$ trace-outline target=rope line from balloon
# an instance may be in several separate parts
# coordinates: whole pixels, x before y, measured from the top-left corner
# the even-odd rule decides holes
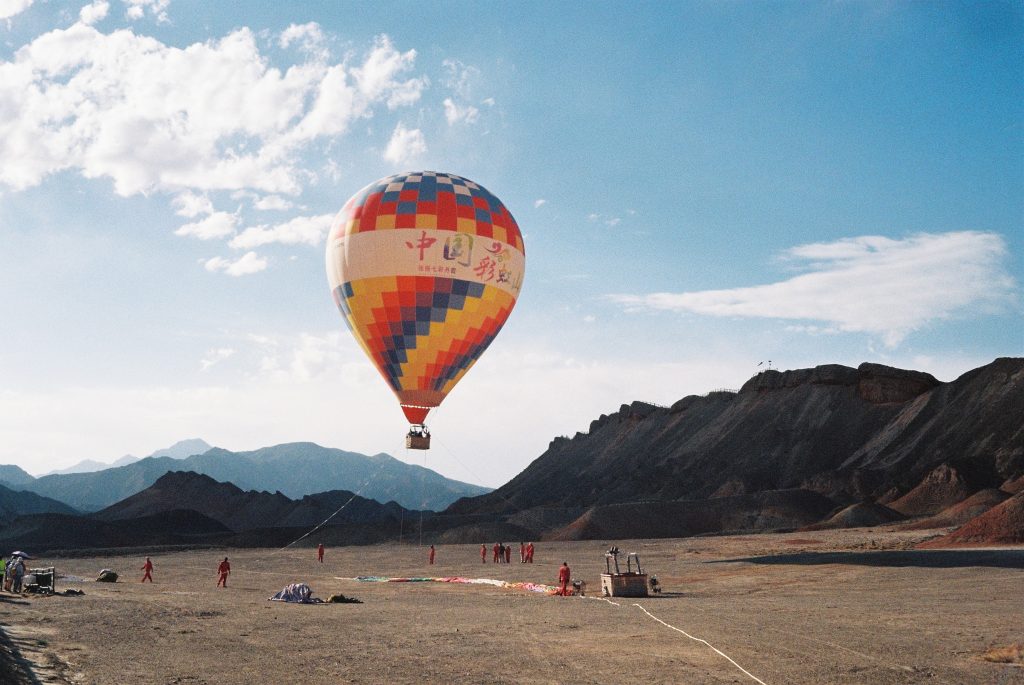
[[[697,642],[702,643],[727,660],[743,673],[756,682],[762,685],[766,685],[763,681],[742,667],[731,657],[717,648],[705,639],[696,637],[677,627],[673,626],[652,614],[644,607],[637,603],[633,603],[631,606],[637,607],[652,619],[670,629],[680,633],[686,637]]]
[[[313,534],[315,532],[323,527],[343,510],[357,497],[361,496],[362,491],[378,476],[387,462],[387,459],[382,458],[376,469],[359,487],[345,503],[324,520],[296,539],[271,553],[272,556],[281,552]]]

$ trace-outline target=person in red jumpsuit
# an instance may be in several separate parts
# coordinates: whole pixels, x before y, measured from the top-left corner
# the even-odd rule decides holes
[[[435,549],[433,545],[431,545],[429,551],[429,565],[433,565],[435,561]]]
[[[146,557],[145,563],[140,569],[144,571],[144,575],[140,582],[144,582],[148,579],[152,583],[153,581],[151,573],[154,567],[153,563],[149,557]]]
[[[527,551],[526,549],[527,554],[526,561],[531,564],[533,563],[534,551],[534,546],[532,542],[527,544]]]
[[[218,569],[219,578],[217,583],[218,587],[222,586],[226,588],[227,580],[228,576],[230,575],[231,569],[228,557],[225,557],[223,561],[219,564]]]
[[[317,547],[318,561],[323,564],[324,550],[324,546],[321,542]]]
[[[571,578],[571,574],[570,567],[568,567],[567,562],[564,561],[559,571],[560,595],[565,596],[569,596],[568,584]]]
[[[486,558],[487,554],[486,545],[482,543],[480,553],[481,559],[481,563],[485,564],[486,562]]]
[[[493,558],[492,563],[499,563],[499,543],[495,543],[492,548],[493,552]]]
[[[511,552],[512,548],[511,544],[506,546],[504,552],[504,560],[506,564],[510,563],[511,559]]]

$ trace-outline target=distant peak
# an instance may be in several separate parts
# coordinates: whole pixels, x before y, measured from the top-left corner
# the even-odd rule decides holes
[[[155,451],[148,457],[168,457],[176,459],[183,459],[198,454],[202,454],[210,450],[212,446],[207,443],[204,440],[197,438],[178,441],[169,447]]]

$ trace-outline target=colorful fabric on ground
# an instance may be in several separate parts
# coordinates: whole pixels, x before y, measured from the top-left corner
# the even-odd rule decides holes
[[[559,587],[529,582],[511,582],[494,579],[480,578],[450,577],[400,577],[396,578],[376,576],[361,576],[353,579],[360,582],[384,582],[399,583],[422,582],[432,582],[473,585],[489,585],[505,589],[518,590],[553,595],[559,594]]]

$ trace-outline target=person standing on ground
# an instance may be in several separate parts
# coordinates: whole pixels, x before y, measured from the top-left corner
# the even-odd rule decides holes
[[[527,544],[527,563],[533,564],[534,550],[534,544],[531,542]]]
[[[487,549],[485,544],[481,544],[480,557],[481,555],[481,563],[486,564]]]
[[[510,564],[511,560],[512,545],[511,544],[505,547],[505,551],[504,560],[506,564]]]
[[[495,543],[492,548],[493,552],[493,556],[492,563],[498,563],[499,559],[499,543]]]
[[[231,569],[228,557],[225,557],[218,567],[218,572],[219,576],[217,585],[218,587],[222,586],[226,588],[228,576],[230,575]]]
[[[14,566],[12,574],[12,592],[16,594],[21,594],[22,590],[22,584],[25,572],[24,561],[22,557],[16,556],[14,559]]]
[[[519,546],[520,562],[522,563],[526,563],[526,548],[524,542],[521,541]]]
[[[146,557],[145,563],[140,569],[144,571],[144,575],[140,582],[144,582],[148,579],[152,583],[153,581],[151,573],[154,567],[150,557]]]
[[[319,563],[323,563],[324,553],[325,549],[323,543],[319,543],[317,550],[318,558]]]
[[[429,549],[429,565],[433,565],[435,561],[435,550],[434,545],[431,545]]]
[[[571,578],[571,571],[566,562],[564,561],[559,571],[560,595],[565,596],[569,596],[568,585]]]

